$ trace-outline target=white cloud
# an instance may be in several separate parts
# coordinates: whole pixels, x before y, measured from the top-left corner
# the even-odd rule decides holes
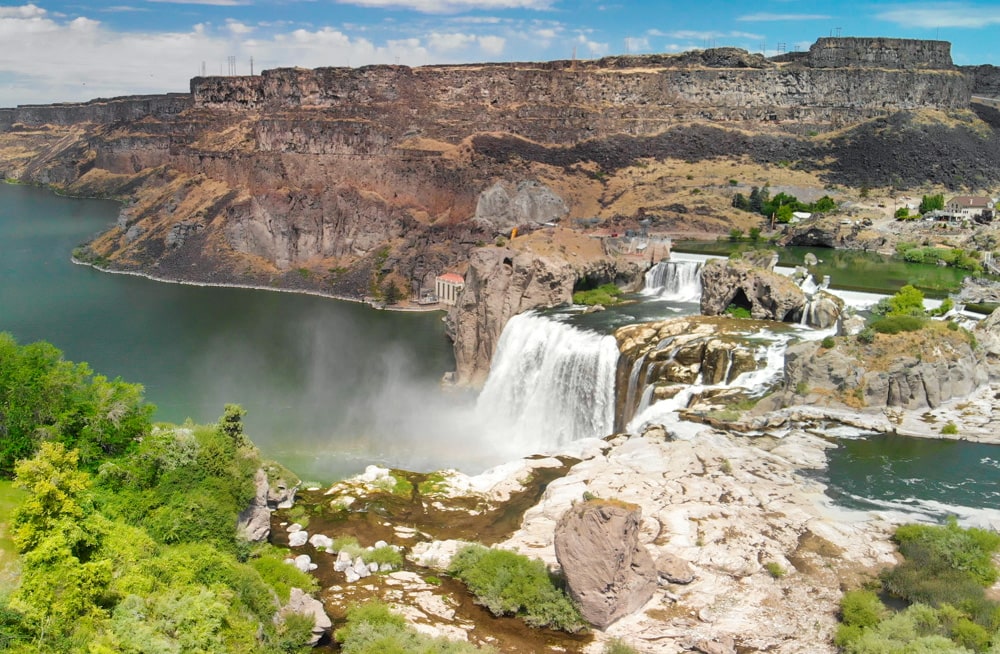
[[[251,33],[254,29],[254,27],[235,20],[230,19],[226,21],[226,27],[233,35],[243,35]]]
[[[642,37],[625,37],[625,49],[627,53],[638,53],[650,51],[650,44],[648,38]]]
[[[435,14],[444,13],[452,13],[469,10],[503,10],[508,9],[549,10],[555,0],[336,0],[341,4],[348,4],[365,7],[403,9]]]
[[[912,28],[981,28],[1000,24],[1000,8],[993,6],[974,5],[963,3],[937,3],[920,5],[894,5],[876,14],[877,19]]]
[[[806,14],[757,12],[759,13],[748,14],[739,17],[735,20],[747,22],[798,21],[823,20],[833,18],[829,15],[823,14]]]
[[[584,34],[580,34],[577,38],[576,42],[585,47],[591,55],[598,56],[602,56],[607,54],[609,50],[609,44],[595,41],[588,39]]]
[[[198,5],[221,6],[238,6],[250,4],[250,0],[146,0],[150,2],[168,4],[189,4]]]
[[[486,53],[493,56],[498,56],[503,53],[506,45],[506,39],[498,36],[491,36],[480,36],[478,40],[480,48]]]
[[[47,11],[33,4],[29,4],[24,6],[14,7],[0,7],[0,18],[35,18],[45,16]]]
[[[440,51],[450,51],[457,50],[468,47],[470,44],[475,43],[477,37],[475,35],[459,33],[431,33],[427,38],[429,47],[433,50]]]

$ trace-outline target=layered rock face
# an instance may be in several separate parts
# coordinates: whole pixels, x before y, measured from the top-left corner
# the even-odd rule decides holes
[[[988,381],[987,372],[964,337],[947,338],[924,334],[919,341],[899,343],[898,339],[879,334],[878,341],[867,349],[852,350],[840,347],[830,350],[823,349],[820,344],[813,342],[800,343],[789,347],[785,355],[785,387],[787,392],[797,387],[807,389],[811,393],[820,392],[829,399],[831,393],[862,407],[898,407],[911,410],[938,407],[942,402],[967,395]],[[890,347],[894,339],[901,351],[885,363],[876,363],[875,357],[880,356],[880,350]]]
[[[594,500],[577,504],[568,510],[556,526],[553,538],[556,557],[565,576],[570,594],[577,604],[584,618],[602,630],[617,620],[638,610],[651,598],[657,586],[658,573],[650,554],[639,541],[641,510],[638,506]]]
[[[869,68],[949,70],[954,68],[950,52],[950,43],[945,41],[885,38],[830,37],[818,39],[810,48],[808,56],[808,65],[817,68],[837,68],[850,67]]]
[[[736,332],[739,328],[746,330],[754,327],[745,323],[699,317],[692,317],[625,326],[614,332],[622,354],[619,360],[616,382],[617,393],[616,430],[621,432],[636,413],[647,387],[652,386],[651,400],[657,401],[675,396],[687,386],[700,380],[704,384],[713,385],[733,382],[740,374],[757,369],[758,365],[753,351]]]
[[[547,308],[571,303],[574,289],[580,279],[588,279],[594,286],[602,283],[635,284],[641,279],[642,269],[640,264],[604,256],[588,257],[572,261],[554,251],[548,254],[541,254],[534,250],[490,246],[476,249],[470,254],[464,289],[456,305],[448,314],[448,328],[455,345],[456,369],[456,382],[465,385],[480,385],[485,379],[503,328],[511,317],[534,308]]]

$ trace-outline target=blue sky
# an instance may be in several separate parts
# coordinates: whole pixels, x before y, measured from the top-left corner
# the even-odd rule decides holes
[[[134,93],[185,91],[192,76],[228,74],[233,56],[236,74],[248,74],[252,57],[254,70],[288,66],[355,66],[377,63],[425,64],[461,62],[590,58],[623,53],[673,52],[715,46],[737,46],[754,52],[805,49],[819,36],[883,36],[950,40],[956,64],[1000,63],[1000,2],[909,2],[765,0],[638,1],[634,0],[114,0],[105,3],[86,0],[38,0],[31,4],[0,1],[0,106],[81,100]]]

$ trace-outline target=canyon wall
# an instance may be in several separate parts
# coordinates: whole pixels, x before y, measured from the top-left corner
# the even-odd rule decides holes
[[[147,117],[162,119],[177,115],[192,106],[191,95],[184,93],[171,93],[169,94],[125,96],[107,99],[96,99],[81,103],[63,103],[44,105],[20,105],[15,108],[0,109],[0,131],[7,131],[16,123],[32,126],[45,125],[58,125],[65,126],[83,123],[105,124],[124,121],[137,121]]]
[[[928,69],[949,70],[954,68],[950,52],[950,43],[946,41],[887,38],[830,37],[832,38],[820,38],[810,47],[807,64],[815,68],[842,68],[849,67],[895,69]]]

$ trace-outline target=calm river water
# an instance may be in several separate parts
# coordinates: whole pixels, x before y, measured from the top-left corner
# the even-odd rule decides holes
[[[440,312],[414,314],[374,310],[359,304],[306,295],[160,283],[138,277],[105,273],[70,262],[71,249],[107,227],[117,217],[117,203],[63,198],[38,188],[0,184],[0,330],[12,333],[21,343],[46,339],[62,349],[69,360],[86,361],[98,372],[145,384],[147,399],[157,405],[157,420],[214,422],[227,402],[241,403],[248,411],[247,430],[268,456],[278,459],[309,479],[330,480],[377,461],[419,468],[458,464],[475,467],[480,452],[490,464],[501,458],[470,444],[470,426],[455,406],[469,404],[469,398],[444,393],[437,384],[443,372],[455,366]]]

